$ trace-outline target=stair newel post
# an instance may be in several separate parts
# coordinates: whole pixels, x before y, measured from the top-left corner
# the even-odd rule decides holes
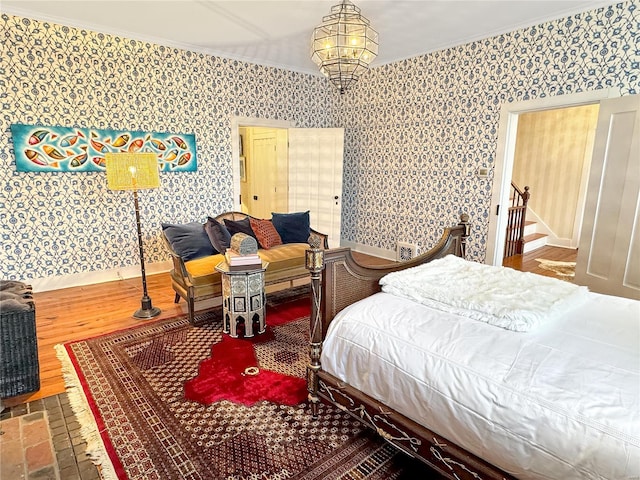
[[[318,374],[321,368],[320,357],[322,349],[323,331],[321,305],[322,270],[324,269],[324,251],[320,246],[320,240],[312,236],[309,239],[310,248],[305,251],[305,266],[310,271],[311,279],[311,305],[310,328],[310,347],[309,351],[310,361],[307,367],[307,387],[312,416],[314,419],[318,417],[320,400],[318,396]]]
[[[460,221],[458,225],[463,226],[464,230],[460,242],[461,258],[466,259],[467,245],[467,239],[470,234],[470,230],[469,215],[464,213],[460,215]]]
[[[527,204],[530,197],[529,186],[524,186],[524,192],[521,194],[522,202],[521,218],[519,219],[520,223],[520,227],[518,245],[518,252],[523,255],[524,251],[524,231],[525,229]]]

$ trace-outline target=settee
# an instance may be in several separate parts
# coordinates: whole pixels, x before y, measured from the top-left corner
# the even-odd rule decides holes
[[[163,238],[172,259],[171,282],[177,304],[182,297],[187,303],[189,321],[193,324],[195,316],[195,302],[222,296],[221,275],[214,267],[225,260],[224,251],[228,247],[231,236],[235,233],[246,233],[255,237],[258,243],[258,255],[269,264],[265,273],[265,286],[274,285],[307,277],[309,273],[305,266],[305,252],[309,247],[307,242],[310,237],[316,237],[320,244],[328,249],[328,236],[309,228],[309,212],[300,212],[289,214],[274,214],[271,220],[260,219],[240,212],[224,212],[216,217],[209,217],[205,224],[194,222],[189,224],[179,225],[162,223]]]

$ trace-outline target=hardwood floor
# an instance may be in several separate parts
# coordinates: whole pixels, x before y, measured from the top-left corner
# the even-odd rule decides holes
[[[132,317],[133,312],[139,308],[142,295],[141,280],[137,278],[44,292],[34,294],[36,305],[36,325],[38,340],[41,389],[36,392],[2,400],[4,406],[12,406],[62,393],[65,389],[61,366],[54,349],[55,345],[70,341],[79,340],[138,325],[142,322],[169,318],[186,313],[186,306],[183,300],[178,304],[173,303],[174,295],[168,273],[147,276],[148,291],[154,305],[162,310],[161,315],[151,320],[139,320]],[[564,252],[547,251],[539,248],[536,253],[519,259],[511,258],[510,267],[547,275],[551,273],[538,268],[535,259],[541,257],[554,260],[570,261]],[[389,260],[354,252],[354,257],[362,264],[387,264]]]
[[[78,340],[137,325],[146,320],[133,319],[132,315],[140,306],[142,287],[140,278],[123,280],[45,292],[34,294],[36,306],[36,325],[38,344],[41,389],[37,392],[2,400],[4,406],[11,406],[65,392],[60,362],[57,359],[54,346],[69,341]],[[147,276],[148,291],[154,305],[162,310],[161,315],[152,320],[167,318],[183,313],[184,301],[174,305],[174,295],[168,273]]]
[[[575,262],[577,257],[577,249],[572,249],[557,247],[545,246],[523,255],[517,255],[504,259],[503,266],[509,267],[514,269],[562,279],[572,281],[566,277],[560,277],[551,271],[540,268],[540,263],[535,260],[540,258],[554,261],[571,262]]]

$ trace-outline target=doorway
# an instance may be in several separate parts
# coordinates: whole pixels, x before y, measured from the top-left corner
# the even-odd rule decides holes
[[[515,144],[514,163],[511,182],[521,191],[527,187],[529,196],[526,208],[526,223],[524,227],[524,247],[521,254],[530,252],[546,245],[573,249],[577,249],[581,231],[588,177],[599,108],[599,103],[519,113]]]
[[[328,235],[331,249],[340,246],[341,229],[342,173],[344,134],[344,128],[296,128],[288,122],[274,120],[233,117],[231,123],[232,152],[234,184],[234,210],[244,212],[260,218],[270,218],[272,212],[283,212],[310,211],[311,228]],[[271,157],[262,165],[257,163],[261,161],[254,157],[261,151],[265,157]]]
[[[605,99],[619,97],[619,91],[615,89],[609,89],[524,101],[504,105],[501,111],[498,142],[495,165],[492,197],[490,210],[489,229],[487,239],[487,246],[485,263],[492,265],[502,265],[504,256],[504,245],[506,240],[507,208],[500,208],[501,205],[507,206],[509,202],[509,196],[514,169],[518,124],[520,115],[526,113],[596,104]]]
[[[587,286],[593,291],[632,298],[640,298],[640,238],[639,234],[640,214],[638,208],[640,196],[640,147],[640,95],[620,96],[618,91],[612,89],[600,98],[591,98],[600,92],[589,92],[573,95],[561,103],[568,105],[599,103],[599,110],[583,217],[583,225],[579,240],[579,250],[576,267],[576,283]],[[501,128],[496,167],[495,188],[492,199],[492,208],[496,208],[494,217],[490,217],[490,224],[488,257],[493,254],[493,264],[500,264],[502,260],[501,250],[497,248],[505,235],[499,230],[504,227],[504,214],[499,207],[504,198],[506,178],[511,178],[513,167],[515,127],[520,113],[530,110],[540,110],[545,108],[523,108],[519,105],[514,108],[507,105]]]
[[[240,211],[251,214],[249,206],[249,199],[245,198],[249,191],[246,187],[248,182],[252,175],[251,166],[247,164],[247,160],[248,149],[252,146],[248,143],[249,139],[245,136],[246,129],[260,129],[286,132],[290,128],[295,126],[293,122],[270,119],[264,119],[248,117],[232,117],[231,124],[232,157],[233,173],[233,210]],[[271,210],[266,217],[254,215],[261,218],[270,218]],[[243,196],[243,185],[244,187],[245,196]],[[286,207],[281,211],[288,211]],[[259,198],[261,194],[257,194]]]
[[[272,212],[289,212],[288,191],[288,130],[279,128],[240,126],[239,130],[240,168],[240,205],[241,211],[258,218],[270,218]]]

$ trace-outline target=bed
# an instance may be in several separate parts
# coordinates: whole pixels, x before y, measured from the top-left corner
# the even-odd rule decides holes
[[[441,279],[438,285],[413,290],[474,290],[474,274],[481,283],[487,274],[481,265],[463,261],[469,226],[465,215],[457,226],[446,229],[438,244],[428,252],[406,263],[366,268],[354,261],[349,249],[322,250],[316,247],[307,251],[307,265],[311,272],[312,298],[310,353],[307,381],[312,415],[318,416],[320,402],[334,403],[377,431],[385,440],[450,479],[640,479],[640,302],[596,294],[561,281],[533,288],[539,294],[563,299],[547,312],[537,303],[516,318],[510,311],[479,318],[475,304],[468,315],[458,304],[443,309],[413,296],[412,290],[403,294],[393,290],[396,276],[410,286],[406,273],[425,275],[413,283],[419,287],[427,286],[429,274]],[[453,287],[457,273],[448,274],[448,268],[456,268],[463,262],[464,286]],[[513,284],[512,270],[493,267],[496,275]]]

